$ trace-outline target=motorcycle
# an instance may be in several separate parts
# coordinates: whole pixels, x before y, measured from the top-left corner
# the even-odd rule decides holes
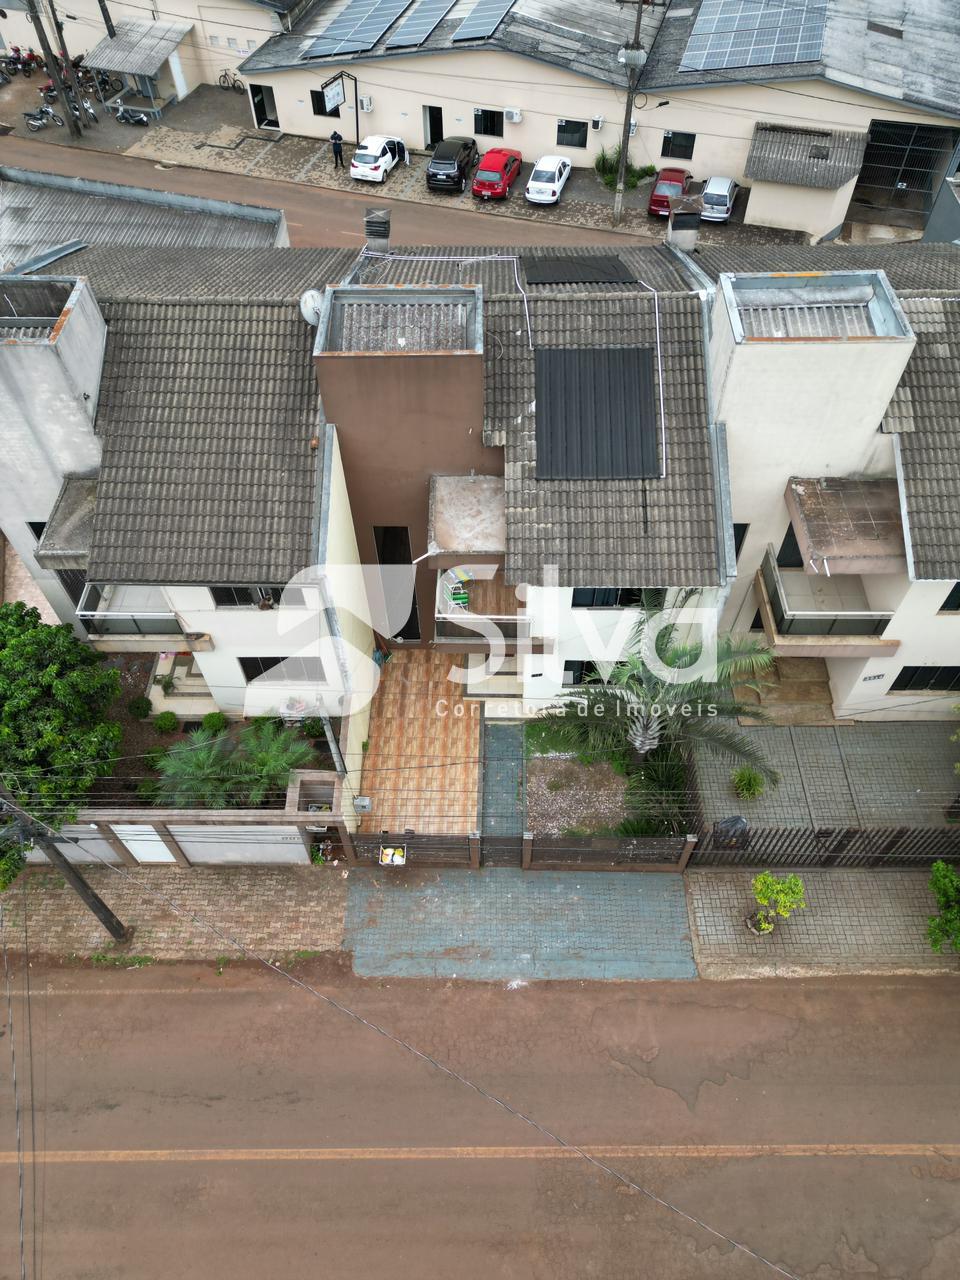
[[[51,122],[58,127],[63,127],[65,122],[50,106],[42,106],[35,111],[21,113],[29,129],[34,132],[47,127]]]
[[[89,122],[98,123],[98,118],[88,98],[82,98],[79,105],[71,93],[69,100],[69,104],[71,112],[78,121],[85,117]]]
[[[30,47],[25,51],[19,46],[11,46],[11,55],[8,59],[8,64],[15,65],[17,70],[26,78],[30,78],[34,69],[45,70],[45,64],[42,58]]]
[[[117,121],[124,124],[140,126],[146,126],[150,123],[146,114],[142,112],[120,104],[117,109],[116,116]]]

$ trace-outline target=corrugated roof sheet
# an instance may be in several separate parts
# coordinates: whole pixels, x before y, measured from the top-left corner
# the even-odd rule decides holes
[[[757,181],[829,189],[839,188],[859,173],[868,137],[866,133],[795,128],[759,122],[755,126],[744,171],[747,178]]]
[[[949,244],[910,242],[894,244],[830,245],[809,246],[798,244],[758,247],[742,246],[732,242],[724,245],[700,245],[691,256],[692,260],[715,281],[721,273],[731,272],[884,270],[896,291],[960,289],[960,248]]]
[[[109,332],[96,421],[103,448],[88,576],[91,581],[121,583],[283,583],[310,562],[310,540],[316,488],[316,453],[309,447],[319,423],[318,397],[311,357],[314,334],[294,306],[285,303],[101,302]]]
[[[114,72],[154,76],[195,25],[192,21],[154,21],[138,18],[117,18],[114,24],[116,35],[112,37],[107,36],[84,55],[84,64],[91,68]]]

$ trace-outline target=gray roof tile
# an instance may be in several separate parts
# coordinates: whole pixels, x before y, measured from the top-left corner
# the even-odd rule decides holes
[[[744,172],[751,180],[828,189],[838,189],[859,173],[868,136],[864,133],[796,128],[759,122],[755,126]]]

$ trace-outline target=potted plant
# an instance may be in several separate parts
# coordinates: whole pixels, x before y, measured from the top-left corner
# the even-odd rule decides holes
[[[746,926],[759,937],[772,932],[778,919],[787,919],[794,910],[805,909],[804,886],[801,878],[796,874],[779,877],[768,871],[758,873],[751,883],[758,908],[746,918]]]

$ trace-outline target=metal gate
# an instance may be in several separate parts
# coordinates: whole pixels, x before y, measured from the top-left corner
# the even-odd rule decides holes
[[[854,191],[848,216],[855,221],[860,213],[867,221],[871,210],[885,210],[887,220],[923,226],[960,137],[960,130],[946,127],[875,120],[870,123],[869,137],[859,178]]]

